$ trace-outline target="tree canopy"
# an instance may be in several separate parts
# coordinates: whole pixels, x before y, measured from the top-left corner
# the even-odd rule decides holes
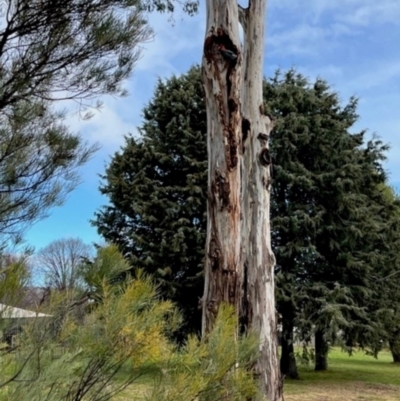
[[[295,376],[293,348],[293,330],[296,325],[300,338],[307,340],[314,331],[316,352],[316,369],[326,369],[328,345],[340,329],[353,334],[358,330],[372,330],[372,321],[365,308],[367,294],[370,290],[368,275],[377,266],[373,264],[377,257],[374,246],[384,227],[384,221],[379,218],[377,213],[382,207],[377,189],[386,179],[381,163],[388,147],[375,138],[365,142],[365,132],[351,133],[351,128],[357,120],[357,99],[353,98],[343,107],[337,95],[324,80],[318,79],[312,84],[304,77],[293,70],[285,74],[277,73],[273,79],[264,86],[268,112],[276,118],[276,126],[271,141],[274,163],[272,194],[272,206],[273,244],[277,260],[278,309],[282,315],[283,345],[282,370],[287,374]]]
[[[322,78],[311,83],[302,75],[291,70],[283,74],[279,72],[272,78],[264,81],[265,110],[276,122],[270,141],[273,166],[272,199],[272,241],[277,260],[277,303],[283,329],[282,371],[296,377],[293,343],[294,327],[298,336],[307,341],[315,334],[318,352],[317,368],[326,368],[326,353],[332,340],[340,329],[347,344],[368,344],[373,340],[366,335],[382,326],[377,317],[367,306],[377,294],[371,278],[388,255],[382,251],[388,229],[386,214],[389,210],[382,188],[387,177],[381,165],[388,147],[375,137],[366,141],[366,132],[352,133],[352,127],[357,120],[357,99],[352,98],[343,106],[337,95]],[[103,178],[101,192],[109,198],[110,203],[98,212],[93,223],[107,240],[115,242],[131,258],[132,264],[155,274],[163,286],[163,294],[176,300],[183,310],[195,318],[198,299],[202,295],[201,278],[204,249],[206,201],[206,174],[205,109],[199,69],[195,66],[187,74],[158,83],[153,99],[144,110],[144,120],[140,138],[126,137],[126,143],[112,159]],[[199,327],[189,319],[192,328]]]
[[[147,0],[101,0],[93,2],[82,0],[61,1],[57,0],[32,1],[20,0],[7,0],[2,8],[0,38],[0,238],[3,244],[10,239],[19,240],[26,227],[45,216],[50,207],[62,203],[66,195],[80,183],[77,168],[87,161],[98,146],[88,146],[78,134],[70,132],[64,123],[65,113],[55,106],[56,101],[71,100],[77,103],[80,112],[88,106],[100,106],[100,95],[126,95],[123,82],[130,74],[140,55],[140,44],[152,37],[152,31],[146,20],[146,12],[154,10],[172,12],[176,3],[180,3],[186,12],[193,13],[197,10],[197,1]]]

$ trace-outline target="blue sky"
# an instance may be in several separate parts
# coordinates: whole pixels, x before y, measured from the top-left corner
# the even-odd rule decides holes
[[[354,129],[367,128],[371,134],[375,132],[392,145],[385,168],[390,173],[390,182],[400,190],[400,0],[269,0],[266,24],[266,45],[264,74],[270,77],[277,68],[284,70],[294,67],[312,80],[317,77],[325,78],[339,94],[344,103],[352,94],[360,98],[359,109],[360,119]],[[132,76],[126,83],[130,96],[120,99],[103,97],[104,106],[90,121],[83,121],[74,113],[67,119],[71,129],[79,132],[90,142],[98,142],[103,146],[88,164],[81,169],[82,183],[68,198],[64,205],[51,210],[48,217],[35,225],[27,232],[26,243],[38,249],[56,239],[67,237],[79,237],[88,243],[102,241],[89,222],[98,208],[108,200],[100,195],[98,189],[100,178],[111,156],[123,143],[123,136],[128,133],[136,133],[141,121],[141,110],[151,97],[157,79],[186,72],[191,65],[201,62],[201,52],[205,28],[205,11],[204,0],[200,0],[201,4],[199,15],[189,17],[177,12],[172,23],[166,15],[151,15],[149,19],[155,33],[154,39],[143,45],[143,52]]]

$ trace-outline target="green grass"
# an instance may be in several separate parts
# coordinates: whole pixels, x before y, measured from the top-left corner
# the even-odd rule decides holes
[[[300,380],[286,380],[284,389],[285,395],[285,401],[298,401],[302,400],[319,401],[350,401],[354,400],[383,401],[400,401],[400,366],[393,364],[390,353],[383,350],[376,359],[360,351],[351,356],[338,349],[333,349],[329,355],[329,367],[327,372],[314,372],[311,367],[299,367]]]
[[[300,380],[292,380],[288,379],[285,381],[284,392],[285,401],[400,401],[400,365],[393,364],[390,353],[386,351],[380,353],[378,359],[366,355],[361,351],[354,353],[353,357],[338,349],[333,349],[329,355],[329,369],[325,372],[314,372],[312,367],[299,366]],[[131,401],[135,399],[140,399],[140,394],[144,394],[152,384],[150,380],[134,384],[120,395],[116,397],[114,401]]]
[[[338,349],[333,349],[329,355],[329,369],[325,372],[314,372],[312,366],[307,367],[299,365],[300,380],[286,379],[284,389],[285,401],[400,401],[400,364],[393,364],[389,351],[382,351],[377,360],[361,351],[354,353],[353,357]],[[154,384],[150,377],[141,377],[121,394],[114,398],[114,401],[142,400],[149,387]],[[6,373],[10,367],[2,357],[2,375]],[[0,398],[4,393],[0,390]]]

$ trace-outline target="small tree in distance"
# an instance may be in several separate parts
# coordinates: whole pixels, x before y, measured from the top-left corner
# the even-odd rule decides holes
[[[91,246],[86,244],[80,238],[66,238],[53,241],[50,244],[39,250],[35,257],[36,268],[43,277],[46,286],[56,290],[69,292],[77,289],[82,285],[81,278],[80,267],[85,259],[90,258],[93,251]]]

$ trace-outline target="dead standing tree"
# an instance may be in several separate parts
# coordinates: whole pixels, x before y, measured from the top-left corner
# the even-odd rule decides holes
[[[205,275],[205,290],[203,300],[203,334],[209,331],[221,301],[234,304],[239,314],[242,331],[253,330],[260,335],[260,357],[254,372],[260,377],[262,391],[269,401],[278,401],[282,399],[282,389],[278,363],[273,271],[275,262],[271,247],[269,211],[270,201],[270,156],[268,148],[268,141],[272,126],[270,119],[263,112],[262,80],[263,75],[264,33],[266,0],[249,0],[248,8],[242,8],[233,0],[207,0],[207,22],[203,61],[203,77],[206,95],[208,138],[209,173],[208,196],[208,216]],[[239,21],[244,31],[244,42],[242,47],[239,35]]]
[[[240,96],[242,55],[240,53],[239,29],[237,24],[238,10],[229,6],[231,2],[208,0],[207,5],[207,35],[204,46],[203,77],[206,95],[208,142],[208,211],[205,288],[203,314],[203,333],[208,332],[216,315],[219,304],[223,301],[239,306],[241,279],[240,246],[241,239],[240,230],[240,159],[241,125]],[[227,53],[230,57],[224,56],[223,52]]]

